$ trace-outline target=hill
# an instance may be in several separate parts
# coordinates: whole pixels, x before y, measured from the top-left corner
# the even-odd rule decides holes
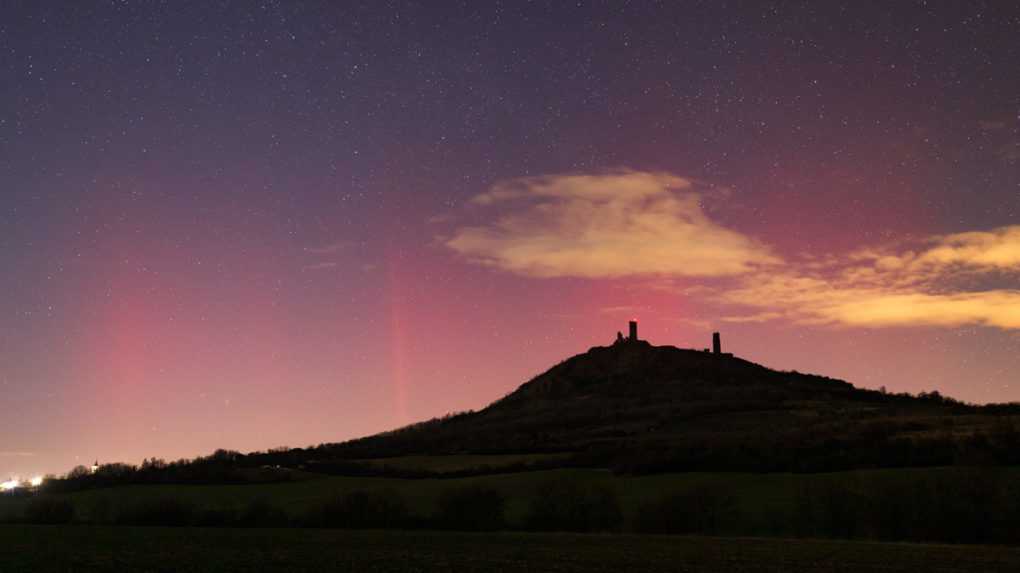
[[[601,468],[627,474],[699,471],[782,472],[817,472],[883,468],[1020,464],[1020,404],[975,406],[930,392],[914,396],[859,389],[844,381],[814,375],[773,370],[729,354],[653,345],[632,335],[608,346],[593,347],[556,365],[480,411],[455,414],[347,442],[246,454],[220,450],[210,456],[175,462],[148,460],[141,467],[106,463],[94,474],[83,467],[51,488],[76,489],[131,483],[239,483],[293,481],[319,474],[413,478],[465,476],[561,468]]]
[[[369,437],[318,448],[309,463],[327,471],[336,461],[414,455],[568,453],[556,463],[606,467],[632,472],[689,470],[816,471],[874,467],[1017,463],[1020,441],[1016,423],[1020,409],[1017,405],[973,406],[933,393],[914,396],[859,389],[844,381],[796,372],[779,372],[731,355],[653,345],[633,337],[605,347],[596,347],[562,362],[483,410],[450,416]]]

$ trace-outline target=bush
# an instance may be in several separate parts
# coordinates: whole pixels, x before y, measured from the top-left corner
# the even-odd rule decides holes
[[[255,500],[248,505],[241,513],[238,520],[238,525],[245,527],[282,527],[288,525],[289,520],[287,514],[279,508],[271,504],[265,500]]]
[[[73,520],[75,513],[75,509],[73,505],[69,500],[49,497],[36,497],[28,502],[24,511],[24,518],[26,522],[38,524],[66,524]]]
[[[831,479],[818,479],[807,483],[797,490],[794,515],[795,529],[798,535],[808,537],[854,538],[863,534],[867,526],[867,499],[864,494],[869,490],[869,485],[850,476],[833,475]],[[898,518],[894,519],[902,509],[897,505],[888,507],[890,519],[886,527],[893,528],[898,527]]]
[[[876,484],[868,494],[870,499],[868,519],[873,535],[883,540],[917,540],[971,543],[982,543],[1008,541],[1016,525],[1010,522],[1011,495],[1006,490],[1003,477],[984,471],[955,471],[937,473],[909,484]]]
[[[302,521],[305,525],[313,527],[344,528],[399,528],[406,527],[409,521],[407,506],[403,499],[393,492],[354,491],[345,495],[337,496],[323,505],[308,512]]]
[[[531,501],[525,520],[526,526],[533,530],[562,531],[606,531],[618,529],[622,522],[622,514],[615,493],[609,488],[589,485],[585,486],[569,481],[557,481],[544,484]]]
[[[439,502],[439,508],[436,518],[436,525],[448,529],[479,531],[491,531],[505,528],[505,518],[504,514],[505,500],[504,496],[498,491],[480,486],[468,486],[445,490],[441,496]]]
[[[195,525],[203,527],[230,527],[237,526],[239,521],[239,516],[237,510],[222,508],[211,508],[199,511],[195,517]]]
[[[130,525],[163,526],[184,526],[194,524],[197,515],[193,506],[189,503],[179,499],[166,497],[144,501],[123,511],[118,518],[118,523]]]
[[[694,533],[705,534],[717,534],[733,509],[733,499],[721,489],[706,485],[684,492],[671,494],[657,501],[646,504],[640,507],[635,523],[635,529],[640,532],[649,533],[688,534]]]
[[[78,518],[93,524],[110,524],[114,522],[114,504],[109,494],[105,494],[94,497],[92,503],[87,506],[82,508],[83,515],[79,515]]]
[[[872,481],[846,480],[823,482],[799,492],[796,517],[798,534],[805,536],[824,535],[845,538],[870,538],[888,541],[907,541],[973,543],[1016,543],[1020,538],[1020,506],[1009,474],[988,470],[941,469],[906,481],[895,477]]]

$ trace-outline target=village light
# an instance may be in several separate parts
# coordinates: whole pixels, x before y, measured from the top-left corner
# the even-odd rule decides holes
[[[5,492],[12,491],[20,486],[20,481],[16,478],[15,478],[5,482],[0,482],[0,491]]]

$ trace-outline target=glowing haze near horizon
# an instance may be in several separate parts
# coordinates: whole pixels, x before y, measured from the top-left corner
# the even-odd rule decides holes
[[[383,3],[228,3],[14,2],[5,5],[0,26],[0,475],[66,471],[80,462],[189,457],[221,448],[251,450],[339,441],[457,410],[479,408],[569,355],[609,342],[632,316],[652,343],[701,348],[721,329],[726,350],[771,367],[814,372],[893,391],[934,390],[973,402],[1020,401],[1020,73],[1020,10],[1006,2],[930,2],[842,7],[822,2],[724,3]]]

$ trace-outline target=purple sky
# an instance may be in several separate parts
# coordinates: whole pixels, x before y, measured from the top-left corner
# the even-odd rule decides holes
[[[934,390],[974,402],[1020,400],[1020,41],[1020,9],[1005,2],[837,3],[640,3],[328,2],[233,3],[13,2],[4,5],[0,28],[0,475],[66,471],[79,462],[192,457],[221,447],[250,450],[338,441],[457,410],[480,408],[567,356],[607,342],[634,317],[652,343],[701,348],[721,329],[726,350],[771,367],[814,372],[894,391]]]

